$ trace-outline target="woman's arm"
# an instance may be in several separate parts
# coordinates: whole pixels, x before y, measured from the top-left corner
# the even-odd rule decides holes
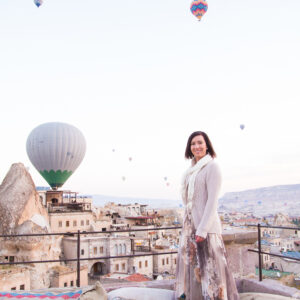
[[[218,165],[214,163],[208,171],[206,181],[207,191],[208,197],[202,217],[200,223],[197,228],[196,232],[196,236],[203,237],[201,238],[206,238],[209,230],[214,220],[215,214],[217,211],[218,201],[218,197],[221,186],[221,174],[220,169]]]

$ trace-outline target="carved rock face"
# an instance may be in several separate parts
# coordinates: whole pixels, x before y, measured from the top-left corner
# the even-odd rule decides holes
[[[21,225],[26,221],[30,220],[36,215],[40,215],[48,225],[49,223],[48,213],[41,203],[33,181],[30,175],[22,163],[17,163],[12,165],[9,171],[0,186],[0,234],[12,234],[16,233],[16,228]],[[41,227],[42,232],[45,231]]]

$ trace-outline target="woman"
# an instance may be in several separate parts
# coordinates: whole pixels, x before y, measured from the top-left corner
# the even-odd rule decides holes
[[[198,299],[211,300],[215,299],[222,300],[237,300],[239,298],[234,279],[228,268],[225,250],[221,234],[222,231],[221,224],[217,211],[218,197],[221,185],[221,175],[220,170],[217,164],[214,160],[216,154],[208,137],[204,132],[198,131],[191,134],[188,140],[185,153],[186,159],[192,159],[191,166],[184,175],[183,179],[182,196],[185,209],[182,232],[178,255],[178,261],[176,273],[176,293],[177,299],[200,300]]]

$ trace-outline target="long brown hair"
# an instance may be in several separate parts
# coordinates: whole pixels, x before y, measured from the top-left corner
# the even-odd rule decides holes
[[[207,153],[211,155],[212,158],[215,158],[216,156],[214,149],[210,140],[206,133],[201,131],[196,131],[191,134],[188,139],[185,152],[185,158],[188,159],[192,159],[194,156],[191,151],[191,145],[192,139],[196,136],[200,135],[203,136],[204,139],[207,147]]]

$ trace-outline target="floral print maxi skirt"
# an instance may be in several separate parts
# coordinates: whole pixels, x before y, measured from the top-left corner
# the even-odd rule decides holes
[[[234,278],[229,269],[227,263],[226,252],[222,238],[222,236],[218,234],[208,234],[206,239],[202,242],[196,244],[194,238],[182,238],[179,249],[177,262],[176,279],[176,299],[197,300],[238,300],[239,298]]]

